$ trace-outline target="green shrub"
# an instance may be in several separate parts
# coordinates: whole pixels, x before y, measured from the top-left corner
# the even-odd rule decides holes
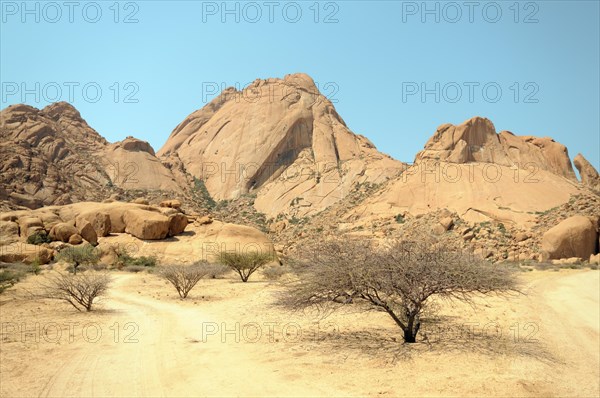
[[[44,243],[50,243],[51,239],[50,238],[45,230],[39,230],[30,235],[27,239],[27,243],[30,244],[36,245],[40,245]]]
[[[60,251],[57,257],[57,260],[65,261],[73,266],[72,270],[75,275],[79,266],[83,265],[94,266],[99,262],[100,254],[96,248],[89,244],[83,244],[85,245],[69,246]]]
[[[247,282],[250,276],[256,271],[264,265],[274,260],[274,254],[270,252],[251,252],[247,253],[229,252],[221,252],[219,259],[222,264],[234,270],[240,277],[243,282]]]
[[[401,214],[397,214],[395,217],[395,221],[400,224],[404,223],[405,222],[404,218]]]
[[[117,260],[116,264],[118,269],[129,267],[155,267],[158,262],[156,257],[152,256],[144,256],[134,257],[129,254],[125,249],[116,249],[117,256]]]
[[[4,292],[8,288],[14,286],[18,282],[19,282],[21,278],[25,276],[25,272],[22,265],[11,265],[10,269],[6,268],[0,269],[0,293]]]

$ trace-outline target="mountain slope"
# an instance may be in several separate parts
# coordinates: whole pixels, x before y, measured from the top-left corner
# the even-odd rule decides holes
[[[571,195],[590,191],[577,182],[566,148],[549,138],[521,137],[505,131],[497,134],[492,123],[487,119],[476,117],[456,126],[448,124],[440,126],[427,143],[424,150],[417,154],[413,165],[401,176],[392,181],[382,190],[348,213],[346,218],[350,220],[361,218],[387,218],[407,212],[413,214],[424,214],[444,207],[456,213],[463,219],[474,222],[493,220],[523,225],[534,221],[537,212],[543,212],[569,201]]]
[[[182,191],[170,170],[161,164],[148,144],[131,137],[120,143],[110,144],[85,122],[77,110],[69,104],[60,102],[48,106],[41,110],[27,105],[11,105],[0,112],[0,200],[7,200],[17,205],[33,208],[54,204],[58,205],[88,200],[102,200],[111,195],[116,187],[126,190],[135,189],[166,190],[176,192]]]
[[[166,161],[181,162],[188,173],[203,180],[210,194],[217,200],[233,199],[245,194],[256,194],[255,208],[271,216],[282,214],[296,216],[315,214],[344,197],[354,184],[366,182],[378,183],[400,174],[403,164],[379,152],[369,140],[350,131],[327,98],[320,94],[311,78],[303,74],[293,74],[281,79],[257,80],[240,92],[231,87],[204,107],[188,116],[173,132],[158,154]]]

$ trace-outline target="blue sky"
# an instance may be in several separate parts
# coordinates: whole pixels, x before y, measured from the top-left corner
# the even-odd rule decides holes
[[[330,98],[350,128],[372,140],[379,149],[402,161],[411,161],[440,123],[459,123],[475,115],[489,117],[498,130],[509,130],[519,135],[550,136],[568,146],[572,158],[580,151],[598,168],[600,162],[599,1],[512,1],[438,2],[382,1],[288,2],[116,1],[76,2],[67,7],[61,2],[1,1],[0,78],[2,85],[1,108],[21,101],[40,108],[55,99],[73,102],[90,125],[112,142],[131,134],[148,141],[158,150],[178,123],[213,97],[207,87],[244,85],[257,78],[280,77],[293,72],[308,72]]]

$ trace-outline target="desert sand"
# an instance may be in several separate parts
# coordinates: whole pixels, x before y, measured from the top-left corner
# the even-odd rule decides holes
[[[418,343],[406,346],[392,320],[380,312],[363,312],[354,304],[328,315],[315,312],[291,313],[275,305],[282,285],[259,278],[244,284],[229,275],[222,279],[201,280],[185,302],[179,299],[173,287],[152,274],[112,273],[113,280],[108,296],[98,301],[96,311],[81,314],[67,304],[29,298],[39,276],[31,276],[0,296],[1,337],[0,356],[0,393],[2,397],[33,396],[56,397],[127,396],[484,396],[592,397],[600,395],[599,271],[563,270],[522,272],[523,295],[480,299],[476,308],[465,304],[437,303],[438,313],[425,322]],[[22,335],[20,328],[31,331]]]

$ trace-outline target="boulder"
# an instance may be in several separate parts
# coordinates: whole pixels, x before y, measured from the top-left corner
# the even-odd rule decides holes
[[[69,238],[73,235],[78,234],[77,229],[73,226],[67,223],[59,223],[54,226],[50,231],[49,236],[53,241],[69,242]]]
[[[440,235],[445,233],[447,231],[445,227],[441,224],[440,223],[436,223],[432,228],[432,233],[436,235]]]
[[[209,224],[213,222],[213,220],[211,216],[203,216],[199,218],[194,222],[198,225],[204,225]]]
[[[452,227],[454,224],[454,222],[452,218],[450,217],[445,217],[441,219],[440,218],[439,222],[444,228],[445,231],[447,231],[452,228]]]
[[[168,236],[174,236],[179,234],[185,231],[185,229],[188,224],[188,217],[183,214],[177,214],[169,216],[169,229]]]
[[[97,234],[95,230],[90,222],[83,218],[79,218],[76,222],[76,227],[81,237],[91,244],[95,246],[98,244],[98,238]]]
[[[36,211],[36,216],[39,217],[42,222],[44,226],[44,229],[48,230],[50,229],[55,225],[63,221],[62,220],[57,214],[47,211],[49,212],[43,212],[37,213]]]
[[[174,208],[177,209],[181,207],[181,202],[178,200],[166,200],[161,202],[160,202],[159,206],[162,207]]]
[[[149,205],[149,201],[143,198],[137,198],[133,200],[130,202],[136,204]]]
[[[19,229],[21,238],[25,239],[37,231],[44,229],[44,225],[41,219],[37,217],[27,216],[18,218]]]
[[[72,245],[78,245],[82,243],[83,241],[83,240],[82,236],[78,234],[74,234],[69,238],[68,243]]]
[[[558,259],[578,257],[587,259],[591,255],[595,253],[598,236],[597,227],[589,217],[581,216],[574,216],[568,218],[549,230],[543,235],[542,242],[542,254],[545,259]]]
[[[95,231],[97,236],[100,237],[108,236],[111,231],[112,225],[112,220],[110,216],[107,212],[99,211],[90,211],[79,214],[75,219],[76,224],[86,221],[90,223]]]
[[[54,255],[54,250],[41,246],[22,243],[14,243],[9,245],[3,246],[0,249],[0,262],[13,263],[19,262],[30,263],[36,260],[41,264],[46,264],[50,262]]]
[[[589,263],[592,264],[600,264],[600,252],[599,254],[591,255],[590,254]]]
[[[169,218],[159,213],[141,209],[129,209],[124,212],[123,219],[126,226],[124,231],[140,239],[155,240],[164,239],[169,233],[170,222]]]
[[[19,227],[17,223],[12,221],[0,221],[0,244],[8,244],[19,241]]]
[[[517,232],[515,235],[515,240],[518,242],[522,242],[528,239],[529,239],[529,235],[527,233],[523,232]]]

